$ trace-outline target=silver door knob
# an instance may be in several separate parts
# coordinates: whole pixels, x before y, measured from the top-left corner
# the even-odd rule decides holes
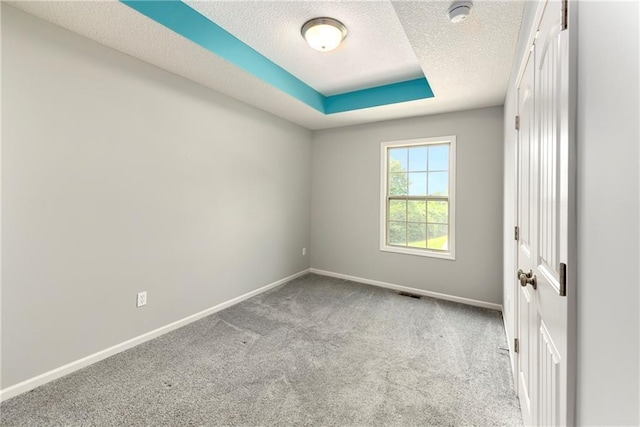
[[[526,273],[521,269],[519,269],[517,274],[518,280],[519,280],[522,287],[526,287],[528,284],[532,285],[533,289],[537,289],[537,282],[536,277],[531,269],[527,272]]]

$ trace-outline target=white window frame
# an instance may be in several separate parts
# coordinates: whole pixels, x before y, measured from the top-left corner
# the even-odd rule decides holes
[[[456,142],[456,135],[450,135],[448,136],[381,142],[381,160],[380,179],[381,183],[380,204],[380,251],[422,256],[450,260],[455,260],[455,214]],[[448,251],[441,251],[430,249],[415,248],[387,245],[387,209],[388,173],[387,150],[391,147],[409,147],[419,145],[426,145],[445,144],[449,144],[449,232]]]

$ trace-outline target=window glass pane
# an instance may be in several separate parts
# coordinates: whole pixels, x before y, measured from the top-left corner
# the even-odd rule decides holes
[[[417,147],[412,147],[408,149],[409,153],[409,171],[427,171],[427,146],[419,146]]]
[[[408,148],[388,148],[388,164],[389,172],[402,172],[407,171],[408,155]]]
[[[429,223],[439,223],[448,224],[448,201],[428,201],[428,215],[427,219]]]
[[[389,221],[406,221],[406,216],[407,202],[403,200],[389,200]]]
[[[429,170],[449,170],[449,145],[430,145],[428,149]]]
[[[449,244],[450,233],[455,227],[450,211],[454,190],[451,186],[455,171],[454,167],[455,149],[447,137],[411,141],[384,142],[382,178],[386,178],[386,193],[381,201],[383,210],[381,215],[386,216],[386,223],[381,231],[385,246],[380,250],[440,257],[450,255],[452,259],[455,255],[447,253],[455,246],[453,241]]]
[[[407,212],[408,218],[407,220],[411,222],[422,222],[422,223],[426,222],[426,201],[422,201],[410,200],[408,203],[408,207]]]
[[[402,222],[389,222],[389,244],[394,245],[399,245],[406,246],[406,223]]]
[[[407,223],[407,234],[408,232],[407,241],[407,246],[415,247],[426,248],[426,224],[422,223]]]
[[[390,173],[389,176],[389,195],[407,195],[408,185],[408,179],[406,173]]]
[[[431,224],[427,224],[428,234],[427,247],[428,249],[447,250],[448,248],[448,225]]]
[[[409,184],[409,195],[426,195],[427,185],[427,174],[423,172],[414,172],[408,174]]]
[[[428,183],[428,194],[434,196],[448,196],[448,172],[429,172]]]

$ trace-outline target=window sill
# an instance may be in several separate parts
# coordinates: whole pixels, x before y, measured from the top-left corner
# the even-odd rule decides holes
[[[380,251],[387,252],[398,253],[403,254],[426,257],[449,260],[455,260],[455,254],[452,252],[445,252],[433,251],[422,249],[416,249],[404,247],[400,247],[384,245],[380,247]]]

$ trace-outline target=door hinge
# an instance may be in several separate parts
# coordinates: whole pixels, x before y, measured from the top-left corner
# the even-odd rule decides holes
[[[519,340],[520,339],[516,338],[514,340],[514,351],[515,353],[519,353]]]
[[[559,268],[559,281],[560,285],[559,290],[559,295],[562,296],[566,296],[567,276],[567,265],[564,263],[560,263]]]
[[[517,114],[517,116],[515,116],[515,128],[516,130],[520,130],[520,118]]]
[[[566,30],[568,27],[568,0],[563,0],[562,3],[562,23],[561,30]]]
[[[517,226],[515,226],[514,233],[514,239],[517,241],[519,241],[519,227]]]

